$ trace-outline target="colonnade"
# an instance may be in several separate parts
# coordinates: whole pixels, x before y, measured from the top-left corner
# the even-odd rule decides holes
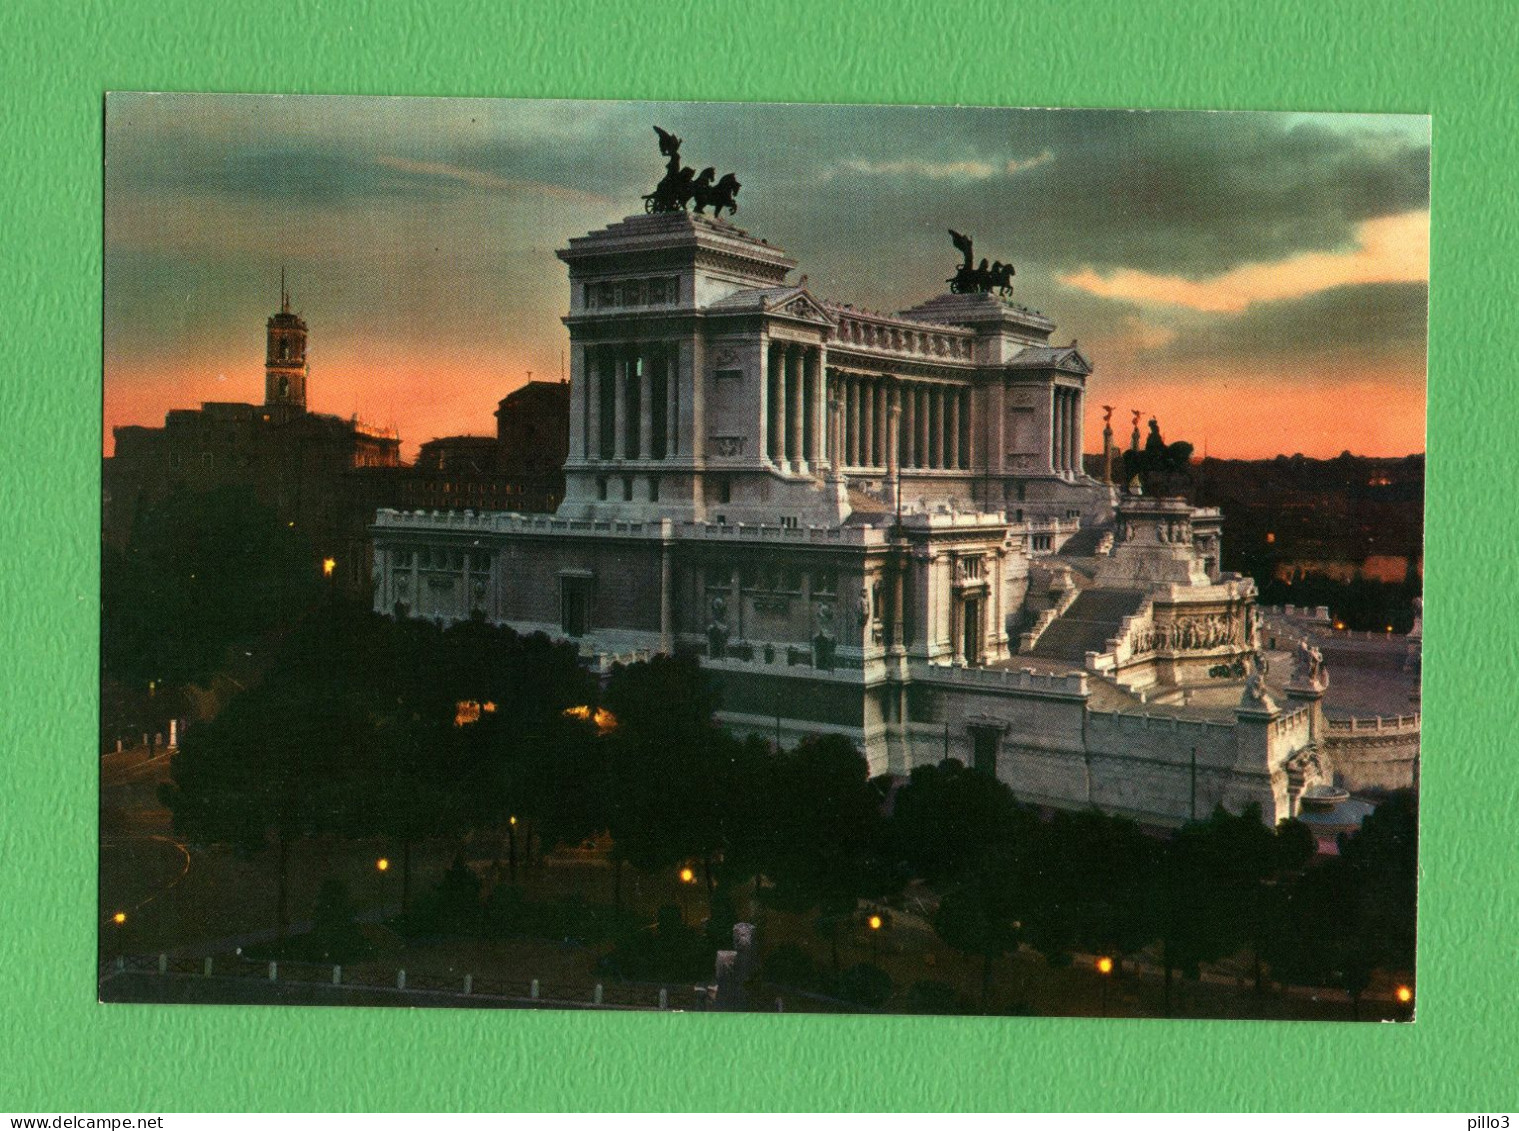
[[[771,342],[767,350],[765,371],[764,451],[767,458],[778,468],[804,474],[826,467],[828,456],[825,443],[825,396],[822,377],[822,349],[817,346],[794,343]]]
[[[1081,413],[1081,395],[1078,389],[1055,386],[1052,392],[1053,397],[1051,420],[1051,458],[1052,470],[1058,473],[1080,474],[1082,470]]]
[[[588,458],[662,460],[678,454],[679,389],[676,348],[662,342],[610,346],[586,347],[585,366],[590,386],[583,407],[584,450]]]
[[[969,469],[971,424],[970,390],[963,387],[830,371],[830,383],[837,393],[841,425],[838,446],[843,467],[882,468],[962,470]],[[891,431],[889,415],[893,406],[900,411],[895,460],[888,459]]]

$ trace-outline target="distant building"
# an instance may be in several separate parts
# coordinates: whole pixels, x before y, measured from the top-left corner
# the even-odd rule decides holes
[[[103,466],[103,535],[110,544],[124,546],[140,513],[177,490],[205,491],[228,486],[248,486],[281,520],[307,532],[318,555],[337,559],[339,583],[356,592],[368,590],[369,554],[365,528],[376,507],[401,499],[393,473],[400,470],[400,441],[394,431],[371,428],[354,419],[308,411],[307,323],[290,308],[290,295],[281,285],[281,309],[268,319],[264,403],[205,402],[199,409],[170,409],[161,428],[131,425],[114,428],[115,451]]]
[[[403,483],[401,506],[425,509],[505,510],[543,513],[555,511],[564,495],[563,464],[569,450],[569,382],[530,382],[502,399],[495,414],[499,425],[496,436],[461,435],[434,439],[422,444],[413,472]]]
[[[138,514],[177,490],[207,491],[228,486],[246,486],[283,521],[307,532],[318,557],[333,557],[340,586],[367,598],[372,574],[368,527],[378,509],[388,507],[434,510],[483,509],[551,513],[564,495],[563,465],[569,444],[569,382],[529,382],[499,401],[497,436],[446,436],[423,443],[415,465],[403,466],[396,432],[308,410],[308,326],[291,305],[282,281],[280,310],[267,320],[264,403],[205,402],[199,409],[170,409],[162,427],[126,426],[114,428],[115,452],[103,462],[103,532],[110,545],[126,545]]]

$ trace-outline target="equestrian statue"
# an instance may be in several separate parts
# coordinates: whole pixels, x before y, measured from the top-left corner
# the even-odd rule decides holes
[[[718,180],[715,167],[707,167],[699,175],[691,168],[682,165],[679,151],[683,139],[654,125],[661,155],[667,157],[666,172],[653,191],[643,196],[646,213],[657,213],[684,211],[693,204],[695,214],[704,215],[706,208],[711,207],[715,218],[720,216],[725,209],[732,214],[737,212],[736,196],[741,186],[735,175],[730,172]]]

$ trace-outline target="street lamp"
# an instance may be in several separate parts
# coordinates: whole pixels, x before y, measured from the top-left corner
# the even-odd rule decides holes
[[[1110,956],[1101,956],[1096,960],[1095,967],[1100,977],[1101,993],[1101,1016],[1106,1017],[1107,1013],[1107,994],[1108,982],[1114,968],[1114,962]]]
[[[694,885],[696,881],[695,871],[689,866],[683,866],[678,873],[678,878],[683,888]],[[690,898],[682,894],[681,901],[681,912],[683,921],[689,918],[687,905]]]
[[[127,920],[126,912],[118,911],[112,915],[112,922],[118,926],[123,926]]]
[[[884,924],[883,917],[877,913],[872,913],[866,921],[870,933],[871,953],[871,964],[878,966],[878,941],[879,934]]]
[[[331,557],[325,557],[322,562],[322,568],[323,576],[329,578],[333,575],[335,568],[335,559]]]
[[[1396,987],[1395,996],[1397,1001],[1403,1008],[1404,1019],[1412,1021],[1413,1010],[1412,1003],[1414,995],[1411,987],[1406,984],[1401,984]]]

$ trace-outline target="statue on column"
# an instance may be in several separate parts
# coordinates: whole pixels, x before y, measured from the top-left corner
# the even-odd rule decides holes
[[[716,180],[716,168],[708,167],[698,176],[692,168],[683,166],[680,157],[681,138],[654,125],[661,155],[668,158],[665,174],[652,193],[643,196],[646,213],[659,213],[683,211],[694,202],[696,214],[704,214],[707,207],[712,207],[714,217],[719,217],[724,209],[736,214],[736,195],[742,185],[731,172]]]
[[[1110,423],[1115,406],[1103,405],[1103,449],[1104,463],[1103,482],[1109,484],[1113,483],[1112,476],[1113,448],[1112,441],[1113,431]]]
[[[814,665],[821,670],[833,670],[836,639],[833,630],[833,606],[825,602],[818,602],[815,608],[815,621],[817,630],[813,637]]]
[[[726,621],[726,601],[721,597],[714,597],[711,603],[712,618],[706,630],[709,644],[709,658],[720,659],[725,656],[727,642],[730,636],[730,629]]]
[[[952,293],[990,293],[995,291],[1003,297],[1009,297],[1013,294],[1012,279],[1016,271],[1012,264],[999,261],[990,264],[984,257],[978,266],[974,266],[973,243],[971,237],[950,229],[949,233],[956,248],[962,253],[963,261],[952,278],[947,280]]]
[[[1256,710],[1272,711],[1276,709],[1276,705],[1268,693],[1265,678],[1268,669],[1266,658],[1262,652],[1256,650],[1251,657],[1251,671],[1247,679],[1240,706]]]
[[[1312,646],[1305,640],[1300,640],[1294,655],[1294,669],[1292,679],[1292,684],[1320,691],[1324,690],[1328,684],[1328,674],[1323,662],[1322,652],[1317,648]]]

